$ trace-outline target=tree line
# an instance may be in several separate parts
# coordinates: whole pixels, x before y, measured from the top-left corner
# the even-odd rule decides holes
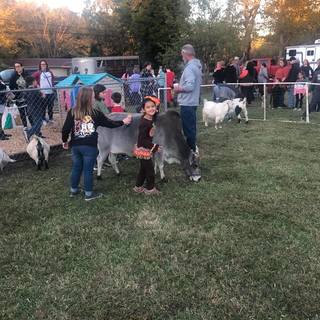
[[[193,44],[199,57],[208,67],[211,62],[237,55],[247,60],[254,55],[275,56],[281,55],[285,46],[292,44],[312,44],[316,38],[320,38],[320,0],[229,0],[225,2],[209,0],[88,0],[85,8],[81,15],[64,8],[52,9],[46,6],[32,6],[29,2],[10,0],[0,0],[0,59],[19,57],[59,57],[125,55],[138,54],[143,61],[150,61],[156,65],[165,64],[174,68],[179,61],[179,49],[182,44],[189,42]]]

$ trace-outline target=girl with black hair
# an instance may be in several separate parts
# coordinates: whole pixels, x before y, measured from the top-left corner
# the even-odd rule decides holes
[[[152,154],[160,150],[159,145],[153,143],[152,140],[154,133],[154,126],[153,126],[160,102],[158,98],[152,96],[144,97],[142,104],[143,115],[140,121],[137,145],[134,153],[136,157],[140,159],[140,169],[137,178],[135,187],[133,189],[134,192],[139,193],[143,193],[147,195],[159,194],[160,192],[155,187],[155,178],[154,165],[152,159]]]

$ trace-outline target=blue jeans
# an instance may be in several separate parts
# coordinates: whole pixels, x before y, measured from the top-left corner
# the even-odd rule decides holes
[[[78,191],[79,183],[83,171],[84,179],[84,189],[87,196],[91,196],[93,189],[93,170],[96,159],[98,152],[97,147],[81,145],[77,146],[72,146],[72,156],[73,164],[71,178],[71,191],[74,192]]]
[[[181,110],[180,114],[181,114],[182,125],[183,131],[187,141],[187,143],[192,150],[196,152],[196,134],[197,130],[196,123],[196,114],[197,106],[181,106]]]
[[[38,135],[41,133],[41,129],[43,120],[42,119],[41,114],[36,114],[34,111],[33,113],[29,113],[28,115],[31,126],[31,128],[27,130],[27,132],[28,140],[34,134]]]
[[[295,100],[294,89],[294,85],[289,85],[288,88],[288,108],[294,108],[295,106]]]

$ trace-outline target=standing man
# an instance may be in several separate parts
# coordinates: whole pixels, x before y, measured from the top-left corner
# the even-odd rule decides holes
[[[195,58],[195,51],[192,45],[186,43],[182,48],[181,52],[182,58],[185,64],[185,67],[179,83],[180,84],[173,87],[178,94],[178,102],[180,106],[181,110],[181,116],[183,131],[186,138],[188,144],[192,150],[196,153],[196,120],[197,122],[196,115],[197,107],[199,106],[200,94],[200,87],[202,79],[202,68],[201,64],[199,60]]]

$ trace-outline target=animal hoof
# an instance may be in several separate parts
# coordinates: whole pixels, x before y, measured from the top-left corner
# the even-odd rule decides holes
[[[238,123],[241,123],[241,119],[238,119]]]
[[[250,122],[248,121],[244,122],[247,124]]]
[[[97,180],[102,180],[102,176],[101,175],[97,175]]]
[[[199,182],[201,180],[201,176],[199,175],[195,175],[197,176],[191,176],[189,177],[190,181],[195,182]]]
[[[168,179],[165,177],[161,179],[160,182],[163,183],[168,183]]]

